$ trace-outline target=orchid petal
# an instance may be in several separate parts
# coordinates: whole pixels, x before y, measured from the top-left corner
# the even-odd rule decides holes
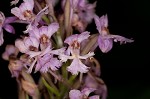
[[[78,90],[71,90],[69,93],[69,98],[72,99],[81,99],[82,97],[82,95],[80,91]]]
[[[85,66],[78,58],[74,58],[70,66],[66,68],[68,69],[67,70],[73,74],[73,75],[77,75],[78,73],[79,72],[84,73],[88,72],[88,68],[90,67]]]
[[[113,45],[113,40],[112,39],[104,38],[102,37],[104,36],[99,36],[98,39],[98,43],[99,47],[103,53],[106,53],[112,49]]]
[[[29,50],[28,49],[25,45],[23,41],[24,40],[18,39],[15,41],[15,45],[19,50],[20,52],[25,53]]]
[[[49,38],[57,31],[58,31],[59,27],[59,24],[57,23],[51,23],[48,27],[48,33],[47,34]]]
[[[4,28],[7,32],[15,34],[15,30],[14,27],[8,24],[4,26]]]

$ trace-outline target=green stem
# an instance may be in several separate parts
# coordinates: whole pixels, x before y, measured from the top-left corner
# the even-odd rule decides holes
[[[26,95],[26,99],[29,99],[29,97],[27,93]]]
[[[60,96],[59,91],[49,85],[43,77],[42,76],[42,80],[44,84],[49,91],[53,93],[57,96]]]

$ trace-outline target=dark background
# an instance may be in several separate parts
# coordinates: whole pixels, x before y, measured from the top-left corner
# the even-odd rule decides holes
[[[107,13],[109,21],[109,27],[110,33],[124,36],[128,38],[132,38],[136,41],[134,43],[122,45],[120,47],[119,43],[114,43],[113,49],[108,53],[107,54],[103,54],[98,48],[96,51],[96,55],[97,59],[99,59],[101,66],[101,72],[102,72],[101,76],[103,80],[104,80],[108,88],[108,99],[150,99],[150,79],[149,74],[150,76],[150,72],[149,65],[150,67],[149,48],[149,36],[150,11],[150,2],[147,1],[149,0],[97,0],[98,2],[97,1],[96,13],[100,16],[101,16]],[[11,76],[7,66],[7,62],[1,59],[0,60],[0,99],[17,99],[17,90],[15,78],[11,78]],[[3,52],[6,45],[6,44],[10,44],[15,42],[13,41],[17,38],[17,34],[15,35],[10,34],[4,31],[4,36],[5,42],[0,48],[0,52],[2,53]],[[9,0],[1,0],[0,3],[0,10],[4,12],[6,17],[7,16],[11,15],[10,12],[11,7],[9,7]],[[21,26],[17,25],[16,25],[15,29],[19,32],[18,33],[24,30]],[[95,27],[91,26],[89,26],[89,30],[93,31],[93,28],[95,31]]]

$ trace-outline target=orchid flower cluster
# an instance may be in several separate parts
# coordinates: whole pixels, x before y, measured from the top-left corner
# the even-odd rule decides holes
[[[133,40],[117,35],[110,34],[108,28],[108,18],[106,14],[100,17],[95,13],[96,3],[91,4],[86,0],[13,0],[11,3],[12,8],[10,13],[14,16],[9,17],[5,17],[4,13],[0,11],[0,45],[2,45],[4,41],[3,36],[3,29],[10,33],[15,33],[15,27],[13,27],[13,23],[22,24],[26,24],[26,30],[24,30],[22,35],[17,39],[15,40],[14,45],[7,45],[5,51],[2,55],[2,59],[9,61],[8,67],[13,77],[15,77],[18,84],[18,98],[21,99],[30,99],[28,98],[37,99],[89,99],[107,99],[107,88],[104,82],[100,77],[100,65],[98,60],[94,56],[94,52],[97,47],[104,53],[108,53],[113,47],[113,42],[121,42],[119,43],[133,42]],[[86,31],[87,27],[92,21],[95,22],[98,33],[90,33],[90,31]],[[40,74],[37,83],[32,75],[32,74],[36,76],[38,72]],[[54,8],[60,3],[61,7],[58,9]]]

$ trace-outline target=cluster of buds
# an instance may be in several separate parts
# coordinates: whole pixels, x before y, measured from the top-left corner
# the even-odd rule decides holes
[[[26,24],[26,30],[23,31],[24,35],[22,35],[16,40],[14,45],[7,45],[5,51],[2,56],[5,60],[9,61],[9,69],[13,77],[15,77],[19,86],[18,90],[19,94],[18,99],[25,99],[25,97],[31,97],[34,99],[49,99],[47,98],[57,99],[106,99],[107,95],[107,88],[104,82],[100,77],[100,65],[98,61],[94,56],[94,52],[97,47],[104,53],[108,52],[112,49],[113,45],[113,41],[115,42],[119,41],[120,43],[133,42],[133,40],[117,35],[110,34],[108,28],[108,19],[107,15],[100,17],[95,13],[96,1],[92,5],[86,0],[35,0],[13,0],[10,5],[19,5],[19,7],[15,7],[11,9],[11,13],[15,16],[7,17],[5,18],[4,14],[0,11],[0,45],[2,45],[4,41],[3,36],[3,29],[10,33],[15,33],[15,28],[9,24],[15,23],[22,24]],[[91,33],[85,29],[94,19],[97,29],[99,33]],[[37,74],[35,73],[40,72],[39,82],[35,82],[33,77],[31,73]],[[62,13],[55,13],[56,11],[54,7],[60,3]],[[74,30],[78,31],[76,34]],[[18,3],[21,2],[21,4]]]

